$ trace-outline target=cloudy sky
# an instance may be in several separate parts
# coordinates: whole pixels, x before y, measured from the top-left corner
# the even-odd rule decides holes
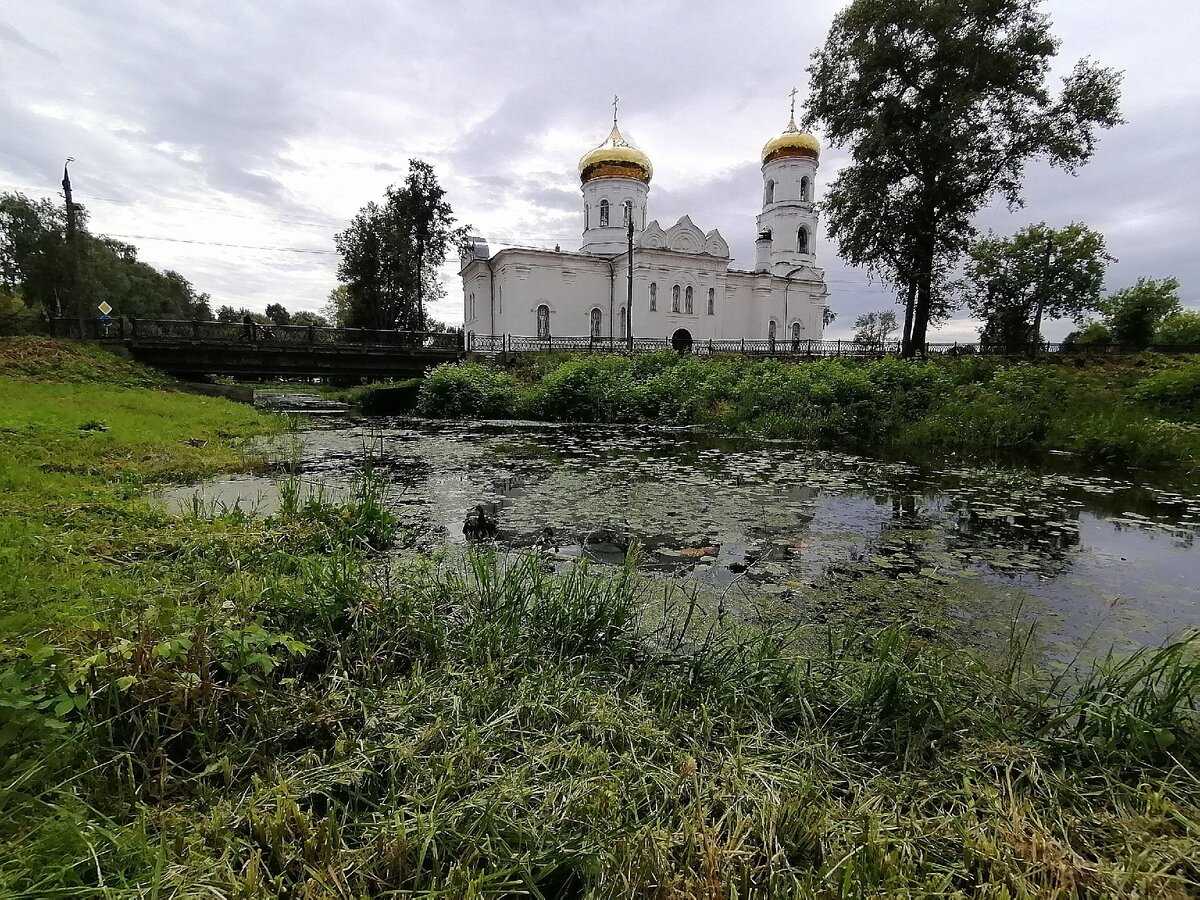
[[[840,2],[568,2],[314,2],[214,4],[135,2],[65,3],[41,1],[0,5],[0,189],[53,196],[65,156],[74,156],[73,180],[78,199],[90,208],[93,231],[121,236],[154,265],[178,269],[220,304],[316,309],[336,283],[333,235],[359,207],[402,179],[409,157],[433,162],[457,215],[498,247],[515,244],[575,249],[582,229],[576,160],[607,135],[613,94],[621,95],[621,125],[656,164],[649,214],[669,224],[686,212],[701,228],[719,227],[731,244],[735,266],[749,266],[761,189],[760,146],[787,123],[787,93],[794,84],[806,92],[808,55],[821,43]],[[1047,0],[1062,45],[1059,74],[1084,54],[1126,71],[1123,111],[1128,124],[1103,135],[1097,157],[1075,178],[1035,165],[1028,172],[1025,209],[988,209],[980,224],[1008,232],[1030,222],[1082,220],[1104,231],[1119,262],[1109,270],[1109,288],[1119,288],[1142,276],[1178,276],[1188,305],[1200,304],[1200,6],[1194,0]],[[838,321],[830,336],[846,335],[857,312],[889,305],[892,298],[820,245]],[[446,298],[434,312],[447,321],[461,321],[461,290],[448,266]],[[962,318],[942,329],[946,338],[972,339],[975,325]],[[822,158],[821,179],[832,179],[845,156],[829,148]]]

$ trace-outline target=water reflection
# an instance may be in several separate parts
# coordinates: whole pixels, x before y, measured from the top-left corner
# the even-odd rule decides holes
[[[464,518],[480,504],[495,518],[497,543],[508,548],[538,547],[563,560],[586,557],[600,563],[620,563],[632,541],[643,547],[643,568],[655,577],[686,578],[718,592],[733,583],[784,600],[816,585],[869,576],[905,583],[948,583],[965,575],[1039,599],[1049,626],[1065,640],[1077,641],[1100,615],[1111,619],[1116,637],[1140,643],[1158,640],[1183,626],[1200,623],[1200,554],[1195,545],[1200,509],[1197,497],[1111,478],[963,466],[927,467],[802,448],[791,444],[713,438],[686,431],[632,427],[571,428],[513,423],[453,424],[393,420],[369,427],[344,423],[303,434],[302,475],[336,485],[362,465],[366,448],[391,479],[393,506],[423,546],[462,542]],[[270,511],[271,483],[241,478],[208,483],[197,489],[206,499],[259,497],[259,509]],[[167,497],[169,502],[186,508],[195,490],[188,488]]]

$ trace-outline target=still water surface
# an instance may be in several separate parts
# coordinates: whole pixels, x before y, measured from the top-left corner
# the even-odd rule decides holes
[[[1053,659],[1159,643],[1200,624],[1200,497],[1194,489],[1171,489],[1102,475],[979,466],[965,462],[918,465],[815,450],[794,444],[724,439],[689,431],[622,426],[561,426],[504,422],[456,423],[379,419],[329,422],[300,433],[300,473],[306,482],[336,492],[369,460],[388,477],[388,499],[421,547],[463,543],[463,518],[480,503],[498,518],[497,543],[506,550],[539,546],[564,563],[581,555],[600,565],[619,563],[632,539],[642,545],[641,567],[648,577],[685,584],[709,595],[758,595],[821,622],[837,604],[838,586],[860,578],[888,579],[902,586],[938,584],[963,603],[957,612],[962,640],[994,641],[1015,611],[1036,623],[1046,651]],[[165,498],[174,509],[225,507],[268,513],[278,504],[277,485],[269,478],[231,477],[173,490]],[[813,596],[829,600],[814,612]]]

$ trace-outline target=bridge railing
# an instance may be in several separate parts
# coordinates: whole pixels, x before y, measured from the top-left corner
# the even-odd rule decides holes
[[[60,319],[52,320],[52,332],[55,336],[88,340],[127,340],[139,343],[188,343],[253,346],[262,348],[329,349],[343,348],[348,349],[378,348],[410,351],[457,352],[462,350],[462,335],[455,332],[414,332],[393,330],[207,321],[146,319]]]

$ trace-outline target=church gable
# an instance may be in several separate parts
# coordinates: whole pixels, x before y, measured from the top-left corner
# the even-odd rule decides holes
[[[642,248],[653,249],[668,249],[668,240],[667,233],[662,229],[657,220],[653,220],[645,229],[640,232],[637,238],[637,246]]]
[[[725,258],[729,258],[729,248],[727,243],[717,228],[713,228],[705,237],[705,251],[711,255],[718,257]]]
[[[684,215],[666,233],[669,249],[679,252],[697,254],[705,252],[705,237],[702,231],[694,225],[688,216]]]

